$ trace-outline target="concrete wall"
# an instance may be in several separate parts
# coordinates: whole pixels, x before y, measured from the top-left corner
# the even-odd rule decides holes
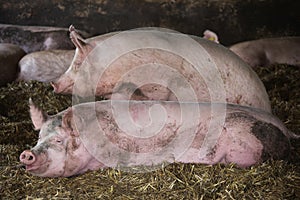
[[[156,26],[170,28],[182,32],[202,36],[204,29],[210,29],[218,33],[220,39],[223,44],[228,45],[239,41],[263,37],[290,35],[300,35],[300,1],[294,0],[189,0],[76,0],[72,1],[68,0],[0,0],[0,23],[24,25],[43,25],[67,27],[71,24],[94,35],[117,30],[123,30],[148,26]]]

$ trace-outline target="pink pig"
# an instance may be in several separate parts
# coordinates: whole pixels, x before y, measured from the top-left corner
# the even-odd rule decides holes
[[[82,96],[102,96],[108,99],[156,100],[206,102],[225,102],[259,108],[271,112],[269,99],[264,86],[254,71],[245,63],[225,47],[195,36],[191,36],[164,30],[150,29],[110,33],[87,39],[83,39],[76,31],[72,25],[70,31],[71,39],[76,47],[75,56],[69,69],[56,81],[52,83],[55,93],[67,93]]]
[[[237,54],[241,58],[252,67],[263,66],[275,64],[286,64],[291,65],[300,66],[300,37],[282,37],[280,38],[269,38],[249,41],[238,43],[231,46],[230,50]]]
[[[108,101],[93,102],[75,105],[53,116],[48,116],[30,102],[31,119],[36,129],[40,130],[38,143],[30,150],[25,150],[20,156],[20,161],[26,166],[26,170],[34,175],[46,177],[66,177],[83,173],[89,170],[95,170],[108,167],[117,168],[131,168],[139,166],[160,166],[164,163],[170,163],[174,162],[211,164],[222,163],[226,164],[233,163],[241,167],[246,167],[260,163],[268,159],[283,159],[288,158],[290,147],[289,139],[291,135],[282,122],[270,113],[258,109],[235,105],[215,103],[185,103],[166,101]]]
[[[281,37],[277,38],[267,38],[255,40],[241,42],[233,45],[228,48],[232,51],[252,67],[263,66],[275,64],[286,64],[291,65],[300,66],[300,37]],[[205,30],[203,34],[203,38],[219,43],[217,34],[209,30]]]

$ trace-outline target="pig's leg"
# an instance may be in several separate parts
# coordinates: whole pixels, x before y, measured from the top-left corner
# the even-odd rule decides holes
[[[255,164],[259,162],[261,156],[261,152],[259,148],[256,149],[252,147],[252,145],[247,143],[247,142],[239,140],[234,140],[229,143],[224,143],[222,142],[218,144],[212,149],[210,153],[203,158],[200,158],[199,162],[205,164],[209,164],[224,163],[226,164],[233,163],[239,166],[240,167],[247,167]]]
[[[212,151],[208,154],[204,156],[201,155],[201,150],[194,148],[190,148],[185,152],[183,156],[182,156],[177,160],[178,162],[187,163],[199,163],[203,164],[212,165],[218,163],[225,163],[224,159],[226,155],[226,152],[220,152],[222,151],[214,152],[213,148]]]
[[[236,149],[232,148],[228,153],[225,158],[224,161],[224,163],[235,163],[240,167],[246,167],[251,166],[260,162],[260,156],[261,156],[260,152],[251,150],[248,150],[240,152],[238,150],[240,149]]]
[[[227,123],[227,128],[224,128],[216,144],[210,148],[207,152],[203,153],[203,147],[199,145],[197,148],[193,147],[188,150],[180,160],[182,162],[187,163],[191,162],[194,163],[198,163],[207,164],[211,165],[219,163],[226,163],[224,164],[234,163],[241,167],[247,167],[257,163],[261,160],[261,153],[263,148],[260,142],[251,132],[247,125],[230,124],[232,126],[228,128],[229,125]]]
[[[220,145],[217,150],[221,152],[226,152],[226,153],[221,162],[224,163],[234,163],[241,167],[247,167],[255,164],[261,161],[261,155],[263,147],[261,143],[251,132],[251,125],[248,121],[243,123],[240,118],[235,119],[240,123],[235,122],[234,119],[231,120],[227,123],[227,128],[223,129],[223,134],[227,137],[219,141]]]

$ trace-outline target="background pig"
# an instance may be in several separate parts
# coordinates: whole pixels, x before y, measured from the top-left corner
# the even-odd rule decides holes
[[[75,53],[75,50],[50,50],[48,51],[41,51],[35,52],[28,54],[21,59],[19,63],[19,69],[20,71],[18,76],[18,80],[22,80],[26,81],[35,80],[42,82],[48,82],[56,80],[59,77],[67,70],[71,63]]]
[[[13,81],[17,78],[18,68],[18,63],[19,61],[25,54],[24,50],[18,46],[13,44],[1,43],[0,44],[0,86],[3,86]]]
[[[258,109],[235,105],[203,103],[188,103],[152,101],[109,101],[104,101],[79,104],[53,116],[48,116],[32,104],[30,106],[31,117],[35,128],[40,130],[38,143],[30,150],[25,150],[20,156],[20,161],[26,165],[26,170],[35,175],[52,177],[65,176],[70,176],[83,173],[88,170],[109,167],[124,167],[160,165],[165,162],[202,163],[208,164],[223,163],[234,163],[241,167],[251,166],[270,158],[275,159],[283,159],[288,157],[290,149],[289,134],[283,123],[271,114]],[[203,148],[208,151],[203,155]],[[207,139],[215,137],[215,141]],[[216,110],[219,114],[213,114]]]
[[[70,33],[71,39],[76,47],[75,56],[70,67],[65,74],[52,84],[56,93],[71,93],[83,96],[91,96],[95,94],[110,99],[159,100],[172,100],[204,102],[211,101],[226,101],[230,103],[251,106],[270,111],[270,105],[268,96],[262,83],[251,68],[228,49],[207,40],[193,36],[189,36],[168,31],[160,31],[148,29],[142,31],[145,35],[139,36],[140,32],[136,31],[123,32],[121,36],[117,33],[110,33],[85,40],[76,32],[73,26],[70,26]],[[121,55],[117,56],[107,65],[104,63],[109,61],[111,54],[121,51]],[[191,64],[185,56],[198,59],[197,65]],[[103,52],[97,52],[104,44],[105,48],[99,50]],[[175,50],[181,52],[184,56],[178,54]],[[115,47],[109,42],[116,42]],[[182,94],[187,91],[191,93]],[[156,33],[160,33],[158,37]],[[198,51],[203,53],[199,54]]]
[[[273,64],[286,64],[291,65],[300,66],[300,37],[281,37],[279,38],[268,38],[249,41],[242,42],[232,45],[229,49],[239,56],[242,59],[252,67],[272,65]],[[205,30],[203,34],[203,38],[219,43],[217,34],[209,30]]]
[[[282,37],[280,38],[269,38],[250,41],[243,42],[235,44],[230,47],[230,50],[234,52],[252,67],[263,66],[275,64],[286,64],[291,65],[300,66],[300,37]]]
[[[10,43],[18,45],[24,49],[26,53],[37,51],[56,49],[74,49],[74,46],[70,40],[69,41],[68,29],[64,28],[55,27],[39,26],[24,26],[5,24],[0,24],[0,43]],[[81,31],[79,32],[87,37],[90,35],[88,33]]]

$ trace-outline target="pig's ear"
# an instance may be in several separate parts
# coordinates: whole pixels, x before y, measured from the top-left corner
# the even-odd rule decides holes
[[[207,39],[211,41],[213,41],[217,43],[219,43],[218,37],[217,34],[212,31],[208,30],[205,30],[203,34],[203,38]]]
[[[75,46],[77,48],[82,51],[87,44],[87,41],[86,43],[85,39],[82,38],[76,30],[74,26],[72,25],[71,24],[69,28],[70,34],[70,36],[71,40]]]
[[[78,136],[77,132],[74,129],[75,125],[74,127],[73,112],[72,107],[71,107],[67,109],[64,114],[62,120],[62,127],[67,131],[69,135],[74,136]]]
[[[48,115],[44,113],[41,109],[34,105],[34,103],[33,103],[31,98],[30,97],[29,102],[30,114],[32,122],[35,128],[35,130],[39,130],[45,122],[47,120],[48,116]]]

